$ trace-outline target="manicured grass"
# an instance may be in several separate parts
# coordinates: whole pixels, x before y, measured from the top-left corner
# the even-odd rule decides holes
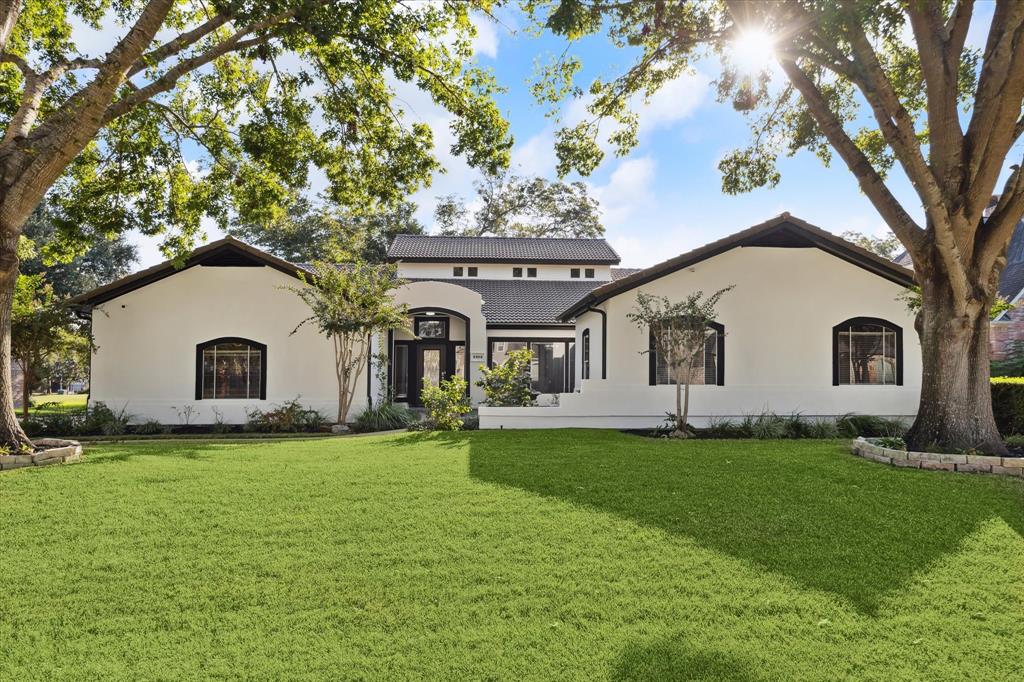
[[[47,414],[62,411],[69,411],[84,410],[86,407],[88,396],[87,394],[42,394],[31,396],[30,414]],[[47,403],[57,403],[57,405],[51,405]]]
[[[90,446],[83,464],[0,473],[0,520],[5,578],[0,594],[0,679],[589,679],[824,680],[1019,679],[1024,659],[1024,480],[895,469],[847,455],[844,443],[813,441],[659,441],[599,431],[504,432],[246,443],[131,443]]]

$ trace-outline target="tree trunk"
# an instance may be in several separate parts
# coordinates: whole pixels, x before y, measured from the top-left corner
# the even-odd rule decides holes
[[[31,442],[22,429],[15,412],[12,378],[11,337],[11,316],[15,287],[19,272],[19,263],[17,255],[17,233],[12,238],[7,235],[0,237],[0,443],[16,452],[24,445],[31,446]],[[25,387],[23,394],[29,390],[29,376],[23,376]],[[27,396],[25,408],[27,411]]]
[[[682,400],[682,382],[677,380],[675,383],[676,413],[676,432],[683,432],[685,424],[683,415]]]
[[[22,370],[22,418],[27,419],[29,415],[29,407],[31,391],[31,387],[34,382],[34,378],[31,372],[23,367]]]
[[[908,449],[920,451],[960,451],[973,449],[987,453],[1002,454],[1006,451],[993,417],[991,398],[990,375],[989,301],[972,313],[964,314],[957,309],[953,293],[947,281],[940,277],[928,277],[922,284],[923,305],[915,323],[921,340],[923,370],[921,398],[916,420],[907,435]]]

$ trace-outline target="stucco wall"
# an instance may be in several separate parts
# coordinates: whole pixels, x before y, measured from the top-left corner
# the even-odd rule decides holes
[[[410,309],[427,308],[444,308],[466,316],[469,322],[468,350],[470,358],[470,372],[467,378],[470,383],[470,395],[474,404],[483,399],[482,390],[474,385],[480,377],[479,367],[486,357],[486,322],[482,312],[483,300],[479,293],[466,288],[443,282],[425,281],[406,284],[395,291],[395,301],[406,304]],[[452,324],[451,331],[454,339],[466,340],[465,327],[460,318],[452,317],[460,323]]]
[[[814,248],[756,248],[737,248],[607,300],[600,307],[608,313],[608,380],[600,380],[600,315],[591,312],[580,317],[577,327],[577,351],[583,329],[591,328],[591,380],[578,382],[579,392],[561,395],[558,408],[535,408],[519,412],[490,408],[480,410],[483,428],[554,426],[653,426],[663,421],[665,413],[674,408],[674,386],[648,386],[647,331],[639,329],[625,317],[633,309],[638,291],[677,299],[696,289],[709,293],[732,284],[736,287],[720,301],[718,321],[725,325],[725,386],[693,386],[691,396],[691,422],[701,424],[713,416],[734,417],[770,410],[780,413],[799,412],[808,416],[856,413],[909,416],[916,412],[920,389],[921,362],[920,347],[911,314],[897,297],[902,287]],[[889,320],[903,328],[904,386],[832,386],[832,326],[860,315]]]
[[[97,347],[92,360],[91,401],[102,401],[118,409],[125,405],[136,421],[151,419],[172,424],[181,422],[177,412],[191,405],[195,413],[190,423],[213,423],[217,408],[227,423],[244,423],[246,408],[266,409],[285,400],[300,397],[301,403],[319,410],[333,422],[337,412],[337,388],[331,344],[310,325],[303,326],[295,335],[290,335],[309,310],[295,294],[279,287],[299,285],[299,281],[269,267],[213,267],[195,266],[95,307],[92,323]],[[267,345],[266,400],[195,400],[196,344],[220,337],[244,337]],[[350,418],[366,405],[366,370],[363,370]]]

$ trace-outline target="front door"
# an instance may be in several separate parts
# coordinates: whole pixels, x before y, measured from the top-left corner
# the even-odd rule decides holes
[[[445,344],[417,344],[417,378],[416,385],[412,392],[414,397],[411,403],[421,407],[420,390],[427,381],[436,387],[447,375],[447,348]]]

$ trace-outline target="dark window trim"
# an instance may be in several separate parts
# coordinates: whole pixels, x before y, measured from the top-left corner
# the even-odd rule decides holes
[[[538,272],[537,267],[528,267],[526,273],[528,278],[537,278]]]
[[[725,386],[725,329],[723,324],[716,322],[708,322],[707,327],[716,331],[716,379],[715,384],[705,383],[701,385],[710,385]],[[653,332],[649,331],[649,385],[653,386],[657,385],[657,355],[654,349],[654,345]]]
[[[589,380],[590,376],[590,329],[588,328],[583,331],[581,338],[581,379],[585,380]]]
[[[573,278],[580,278],[581,273],[581,269],[579,268],[571,268],[570,271],[570,277]]]
[[[209,347],[224,343],[230,343],[245,344],[258,350],[261,355],[261,380],[259,400],[266,400],[267,384],[267,345],[246,338],[240,337],[220,337],[196,345],[196,367],[195,400],[203,400],[202,394],[203,390],[203,351]],[[213,398],[205,400],[214,400],[218,398]],[[255,398],[247,398],[251,401]],[[232,400],[240,400],[236,398]]]
[[[565,346],[565,366],[563,370],[563,392],[573,392],[575,388],[575,381],[574,370],[570,370],[570,364],[569,360],[570,350],[569,345],[577,343],[575,336],[569,337],[505,337],[487,336],[486,363],[487,367],[493,367],[492,348],[492,342],[523,342],[528,344],[535,343],[552,343],[563,342]]]
[[[892,385],[890,384],[840,384],[839,378],[840,374],[839,365],[839,347],[838,338],[843,329],[858,324],[868,324],[881,326],[895,332],[896,342],[896,386],[903,386],[903,331],[901,327],[885,319],[872,317],[854,317],[843,321],[832,328],[832,381],[834,386],[845,385]]]
[[[478,277],[478,266],[467,266],[467,277]]]
[[[449,318],[437,316],[418,316],[414,318],[414,335],[420,339],[427,341],[445,341],[449,339],[450,335],[450,329]],[[443,336],[439,337],[421,337],[420,332],[420,324],[425,321],[439,321],[443,323]]]
[[[512,276],[515,278],[523,278],[523,267],[513,267],[512,272]]]
[[[464,266],[453,266],[453,277],[464,277]]]
[[[452,309],[436,306],[425,306],[411,309],[408,312],[415,317],[418,314],[428,312],[434,312],[456,317],[464,321],[464,327],[466,352],[464,354],[464,373],[467,383],[466,394],[469,396],[472,384],[471,377],[471,345],[470,341],[471,337],[471,320],[467,315]]]
[[[593,268],[585,268],[584,270],[584,274],[585,278],[593,279],[595,276],[595,269]]]

